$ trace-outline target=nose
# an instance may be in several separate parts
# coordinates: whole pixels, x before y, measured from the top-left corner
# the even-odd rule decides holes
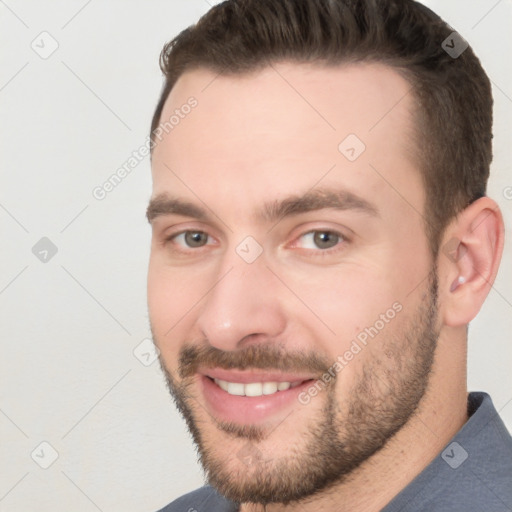
[[[204,336],[212,346],[224,351],[232,351],[252,343],[272,340],[282,334],[286,326],[286,317],[280,297],[279,283],[266,265],[265,260],[261,258],[250,264],[240,261],[233,261],[223,266],[223,271],[219,273],[216,281],[211,290],[205,298],[198,319],[198,327]]]

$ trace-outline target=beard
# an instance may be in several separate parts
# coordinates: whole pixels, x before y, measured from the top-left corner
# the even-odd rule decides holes
[[[197,447],[201,463],[206,473],[208,482],[227,498],[237,503],[282,504],[304,500],[345,481],[355,469],[377,452],[404,426],[415,412],[427,389],[439,333],[437,329],[437,274],[435,267],[430,272],[428,285],[420,305],[400,332],[386,337],[385,329],[370,344],[378,343],[379,347],[365,347],[366,351],[373,351],[356,372],[351,389],[340,399],[336,390],[336,378],[324,388],[323,407],[308,420],[299,443],[290,444],[284,456],[266,462],[263,444],[273,431],[261,426],[226,423],[209,416],[193,393],[194,374],[199,366],[244,369],[248,368],[306,372],[323,374],[333,362],[318,356],[317,352],[292,354],[275,345],[253,345],[235,352],[223,352],[207,344],[183,347],[179,357],[179,382],[166,368],[161,358],[160,362],[176,405],[185,419]],[[238,461],[229,450],[230,438],[234,444]],[[216,435],[206,434],[212,425],[217,430]],[[199,420],[198,413],[208,416]],[[220,431],[224,433],[224,439],[219,439]]]

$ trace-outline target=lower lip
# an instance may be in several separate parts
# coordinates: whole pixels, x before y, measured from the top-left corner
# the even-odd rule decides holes
[[[283,413],[287,412],[295,406],[301,405],[298,399],[299,394],[312,385],[314,381],[310,380],[304,382],[298,386],[282,391],[278,391],[271,395],[264,395],[256,397],[239,396],[231,395],[222,389],[208,377],[201,375],[200,378],[203,394],[206,400],[207,407],[215,418],[221,421],[228,422],[233,422],[239,424],[250,424],[261,423]]]

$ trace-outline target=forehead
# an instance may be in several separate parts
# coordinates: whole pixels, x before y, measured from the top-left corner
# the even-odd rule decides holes
[[[413,100],[410,84],[394,70],[381,64],[356,64],[333,67],[286,63],[280,63],[255,72],[239,75],[226,75],[203,69],[193,70],[182,75],[171,92],[162,112],[161,124],[181,113],[179,121],[165,133],[154,149],[153,158],[154,195],[171,192],[188,195],[192,191],[199,197],[211,195],[212,188],[217,192],[216,199],[224,199],[234,206],[237,200],[233,195],[237,190],[248,199],[303,192],[320,182],[324,186],[344,184],[348,189],[365,192],[370,196],[379,193],[385,183],[401,188],[421,183],[417,166],[412,156]],[[197,103],[194,108],[183,108],[193,97]]]

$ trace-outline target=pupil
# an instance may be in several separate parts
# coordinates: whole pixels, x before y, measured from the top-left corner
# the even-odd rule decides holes
[[[338,236],[330,232],[319,232],[314,234],[314,241],[316,245],[320,248],[329,248],[333,247],[337,244],[337,240]]]

